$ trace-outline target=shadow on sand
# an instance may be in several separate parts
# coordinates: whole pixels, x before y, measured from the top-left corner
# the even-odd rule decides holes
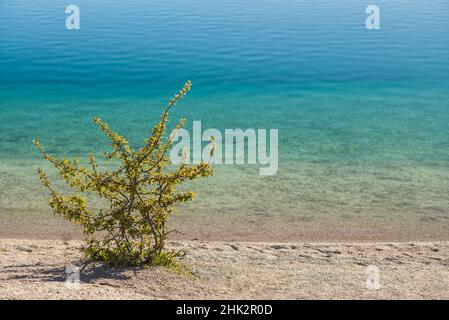
[[[118,280],[126,280],[132,278],[140,268],[122,267],[123,268],[113,267],[103,263],[93,262],[87,263],[84,261],[79,261],[65,266],[49,266],[41,263],[29,264],[13,265],[2,268],[3,279],[8,280],[38,281],[59,282],[65,282],[70,276],[74,277],[79,271],[79,278],[82,283],[97,283],[107,279]]]

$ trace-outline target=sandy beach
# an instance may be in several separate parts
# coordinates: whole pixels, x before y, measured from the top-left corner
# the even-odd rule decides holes
[[[184,250],[186,255],[182,260],[183,267],[191,273],[180,273],[162,268],[113,268],[98,264],[88,265],[80,274],[80,284],[78,288],[66,286],[66,267],[71,266],[82,266],[82,258],[79,251],[80,241],[41,240],[14,240],[2,239],[0,243],[0,299],[312,299],[449,299],[449,242],[377,243],[311,243],[287,242],[283,243],[251,242],[171,241],[170,247],[177,250]],[[379,272],[379,288],[367,287],[366,282],[373,265]]]
[[[442,299],[449,299],[449,81],[448,0],[420,1],[380,1],[376,4],[339,0],[309,1],[177,1],[85,1],[64,5],[58,0],[41,1],[30,10],[29,0],[1,0],[0,4],[0,299]],[[104,243],[91,242],[89,254],[110,262],[135,265],[150,261],[160,265],[171,261],[164,248],[185,252],[178,258],[179,267],[113,267],[101,262],[87,263],[80,251],[86,234]],[[79,274],[79,283],[66,282]]]

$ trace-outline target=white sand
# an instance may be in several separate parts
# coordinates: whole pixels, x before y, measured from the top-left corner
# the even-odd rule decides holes
[[[78,250],[80,242],[74,241],[64,242],[56,240],[0,240],[0,299],[211,299],[216,298],[235,299],[308,299],[312,298],[327,299],[416,298],[420,299],[437,298],[449,298],[449,242],[415,243],[350,243],[330,244],[235,242],[216,242],[182,241],[170,243],[173,248],[186,250],[187,254],[182,263],[195,274],[191,276],[181,274],[162,268],[141,269],[137,268],[115,269],[98,264],[89,266],[81,274],[81,283],[78,289],[66,287],[66,266],[81,264],[81,256]],[[366,288],[366,270],[368,265],[376,265],[380,272],[380,288],[376,290]]]

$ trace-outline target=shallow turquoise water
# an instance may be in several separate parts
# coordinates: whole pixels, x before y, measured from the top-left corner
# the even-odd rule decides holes
[[[93,116],[99,116],[137,143],[144,138],[168,98],[189,78],[193,83],[192,93],[176,109],[173,116],[202,121],[203,128],[279,128],[280,161],[278,175],[271,177],[259,177],[258,166],[235,166],[219,167],[215,176],[203,186],[199,184],[200,198],[191,206],[197,214],[209,214],[263,216],[277,215],[300,216],[331,215],[430,215],[446,217],[449,210],[449,4],[446,0],[424,1],[375,1],[381,11],[381,30],[367,30],[364,25],[366,6],[372,2],[356,0],[285,1],[189,0],[107,2],[87,0],[76,1],[81,11],[81,30],[65,30],[65,5],[59,1],[2,0],[0,6],[0,211],[11,214],[29,211],[48,212],[33,170],[42,163],[30,140],[38,136],[51,153],[82,157],[90,151],[100,152],[104,141],[90,121]]]

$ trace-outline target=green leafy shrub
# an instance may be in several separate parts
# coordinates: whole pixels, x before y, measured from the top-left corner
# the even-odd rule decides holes
[[[46,153],[38,139],[34,141],[44,158],[54,166],[62,179],[72,188],[76,190],[75,194],[63,196],[54,188],[45,172],[39,167],[38,173],[43,185],[50,191],[51,197],[49,204],[53,209],[55,214],[82,226],[86,239],[83,249],[86,258],[103,261],[115,265],[172,265],[175,253],[164,249],[169,232],[167,225],[167,219],[174,210],[176,204],[192,200],[194,196],[194,192],[177,192],[176,186],[186,181],[212,175],[211,164],[202,162],[196,165],[187,165],[183,163],[176,167],[170,166],[169,151],[173,143],[172,135],[166,137],[166,127],[170,109],[192,88],[189,80],[184,86],[169,102],[158,123],[154,126],[152,134],[138,150],[134,150],[123,136],[111,130],[108,125],[99,118],[95,118],[94,122],[109,139],[113,152],[105,153],[106,159],[118,159],[118,167],[112,171],[100,171],[93,153],[89,155],[89,166],[83,167],[78,160],[59,159]],[[85,194],[92,194],[105,200],[108,204],[107,209],[92,210],[87,203]],[[185,122],[184,118],[177,125],[175,130],[182,128]]]

